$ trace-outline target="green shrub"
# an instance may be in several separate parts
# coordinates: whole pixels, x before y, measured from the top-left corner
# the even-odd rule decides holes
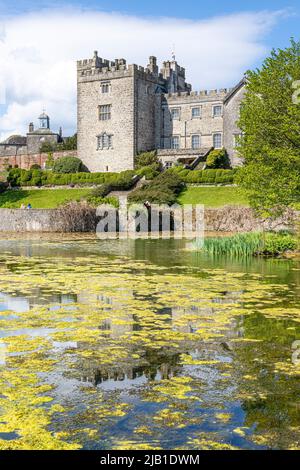
[[[21,169],[17,168],[13,168],[15,169],[10,169],[8,172],[7,178],[8,184],[9,182],[12,187],[20,186]]]
[[[37,169],[33,169],[35,170],[32,170],[32,173],[30,181],[30,185],[33,186],[41,186],[42,184],[42,171]]]
[[[175,173],[170,172],[166,171],[157,176],[154,181],[153,179],[152,186],[155,187],[160,187],[172,190],[173,191],[177,194],[182,190],[183,186],[180,176]]]
[[[156,187],[156,188],[151,187],[147,188],[148,187],[143,187],[137,190],[130,194],[128,199],[130,203],[143,203],[147,201],[154,204],[158,204],[162,205],[164,204],[171,205],[176,202],[176,196],[173,191],[169,189],[165,189]]]
[[[54,165],[55,162],[52,151],[48,152],[48,156],[46,161],[45,164],[46,169],[52,169]]]
[[[27,171],[21,170],[21,178],[20,176],[21,184],[25,183],[23,184],[25,184],[31,181],[32,177],[32,172],[31,170]]]
[[[119,202],[117,198],[113,197],[96,197],[88,196],[90,197],[86,198],[87,202],[93,207],[97,207],[104,204],[108,204],[113,206],[117,208],[119,207]]]
[[[40,181],[37,185],[48,186],[75,185],[97,185],[110,184],[109,192],[115,190],[127,190],[131,188],[133,184],[133,177],[135,173],[133,170],[129,170],[119,173],[55,173],[51,171],[32,170],[10,169],[7,178],[12,187],[23,186],[34,186],[36,181]]]
[[[134,203],[143,203],[147,201],[151,203],[162,204],[166,204],[171,205],[176,202],[176,198],[180,191],[184,188],[184,184],[181,179],[179,175],[174,172],[170,172],[166,171],[166,172],[160,174],[152,181],[137,189],[130,194],[128,198],[129,202]]]
[[[139,169],[143,167],[150,166],[155,163],[161,164],[160,163],[158,159],[156,150],[152,151],[146,152],[141,153],[135,157],[135,169]]]
[[[228,170],[220,169],[192,170],[188,170],[181,167],[173,167],[164,173],[171,173],[175,174],[179,176],[182,182],[190,184],[233,184],[237,170],[235,169],[226,169]]]
[[[207,168],[214,169],[220,169],[218,168],[226,169],[230,168],[230,161],[227,153],[225,149],[215,149],[210,152],[207,158],[206,164]]]
[[[296,238],[291,235],[287,233],[267,233],[264,238],[264,246],[263,253],[268,254],[274,255],[282,253],[286,251],[295,250],[297,247],[297,242]]]
[[[40,170],[41,168],[41,166],[37,164],[32,164],[34,165],[31,165],[30,169],[33,170]]]
[[[47,153],[52,152],[56,150],[56,144],[48,142],[44,142],[41,146],[40,148],[40,152],[43,153]]]
[[[75,157],[63,157],[58,159],[54,162],[53,171],[56,173],[62,173],[64,174],[77,173],[83,170],[83,164],[81,160],[79,158]]]
[[[108,183],[104,183],[104,184],[92,190],[88,199],[89,202],[89,198],[93,198],[91,199],[98,198],[103,198],[108,195],[111,191],[111,185]]]
[[[144,175],[147,180],[151,180],[155,178],[159,174],[161,170],[161,166],[160,163],[154,163],[148,166],[145,166],[141,168],[136,171],[136,174],[142,177],[143,177]]]

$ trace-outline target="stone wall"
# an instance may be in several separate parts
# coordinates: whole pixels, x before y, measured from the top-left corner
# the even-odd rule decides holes
[[[125,70],[110,71],[105,68],[91,70],[99,72],[90,74],[79,64],[78,72],[77,113],[78,145],[78,156],[91,172],[117,172],[133,168],[134,152],[135,154],[134,129],[135,118],[134,111],[134,91],[135,69],[130,66]],[[97,137],[105,133],[111,136],[111,148],[105,149],[98,149]],[[99,120],[99,109],[100,105],[111,105],[111,118],[107,120]],[[109,92],[102,93],[102,85],[106,83],[109,87]]]
[[[9,157],[13,157],[17,155],[24,156],[22,155],[27,155],[27,145],[3,143],[0,143],[0,160],[1,162],[1,158]]]
[[[289,212],[284,216],[272,222],[255,218],[252,209],[243,207],[233,206],[226,206],[218,209],[205,209],[205,230],[210,232],[214,231],[225,232],[248,232],[262,230],[279,230],[292,228],[298,215],[294,211]],[[43,209],[0,209],[0,232],[61,232],[61,227],[65,225],[64,220],[62,220],[63,215],[58,210],[52,209],[47,210]],[[96,209],[95,211],[95,222],[96,220]],[[88,216],[92,214],[89,211]]]
[[[13,167],[17,166],[22,169],[29,169],[34,164],[39,164],[43,169],[48,158],[48,153],[38,153],[36,154],[22,154],[14,155],[7,157],[0,157],[0,171],[6,169],[10,165]],[[69,151],[54,152],[53,157],[55,160],[66,156],[77,156],[77,150],[73,150]]]
[[[57,217],[57,210],[31,209],[0,209],[0,232],[60,232],[60,222]]]
[[[27,133],[27,153],[30,154],[37,154],[43,144],[48,143],[53,146],[55,146],[59,141],[59,135],[55,133],[54,133],[49,129],[36,129],[38,130]]]
[[[152,150],[160,146],[161,118],[161,95],[156,92],[158,78],[152,74],[147,74],[143,71],[137,70],[135,76],[135,130],[134,130],[136,145],[136,153]]]
[[[236,206],[224,206],[224,207],[213,209],[205,209],[205,231],[230,232],[248,232],[265,230],[266,231],[276,231],[293,229],[298,216],[296,212],[291,210],[287,211],[283,216],[275,220],[256,218],[252,209],[251,208]]]

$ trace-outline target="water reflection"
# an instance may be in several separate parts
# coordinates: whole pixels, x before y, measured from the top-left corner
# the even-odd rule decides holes
[[[293,448],[299,441],[298,377],[291,365],[291,343],[300,336],[299,317],[299,262],[260,260],[235,261],[222,258],[214,259],[184,251],[184,241],[104,242],[80,239],[64,241],[0,241],[0,289],[0,368],[1,406],[5,430],[0,428],[0,448],[29,448],[63,448],[70,445],[79,448],[140,448],[219,448],[223,446],[243,448]],[[34,442],[25,424],[37,419]],[[13,430],[8,423],[16,423],[14,416],[20,417]]]

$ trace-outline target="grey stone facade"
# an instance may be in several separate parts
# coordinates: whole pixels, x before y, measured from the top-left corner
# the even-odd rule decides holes
[[[241,160],[234,147],[234,142],[240,132],[236,125],[239,115],[239,108],[244,92],[244,80],[232,89],[228,89],[194,92],[185,79],[185,69],[179,66],[175,60],[164,62],[162,68],[159,72],[155,56],[151,56],[147,68],[135,65],[127,65],[125,59],[118,59],[111,61],[100,58],[95,50],[93,58],[77,61],[78,109],[78,155],[90,171],[120,171],[134,168],[134,156],[140,152],[156,149],[163,163],[168,166],[173,165],[177,160],[190,162],[194,158],[212,148],[226,148],[233,166],[239,165]]]
[[[62,141],[61,135],[51,131],[50,126],[50,119],[48,115],[43,112],[39,117],[39,127],[35,130],[33,123],[30,123],[28,133],[24,136],[17,135],[11,136],[3,142],[0,143],[0,157],[8,157],[32,155],[39,153],[43,143],[49,143],[55,146],[58,143]]]

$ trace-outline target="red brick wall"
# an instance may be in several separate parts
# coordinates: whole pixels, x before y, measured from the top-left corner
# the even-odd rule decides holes
[[[34,164],[39,164],[43,169],[45,163],[48,158],[48,153],[38,153],[40,154],[25,155],[21,155],[4,157],[0,157],[0,171],[6,169],[9,164],[14,168],[16,164],[20,169],[29,169]],[[65,156],[77,156],[77,150],[71,150],[73,151],[68,151],[54,152],[53,154],[54,160]]]

